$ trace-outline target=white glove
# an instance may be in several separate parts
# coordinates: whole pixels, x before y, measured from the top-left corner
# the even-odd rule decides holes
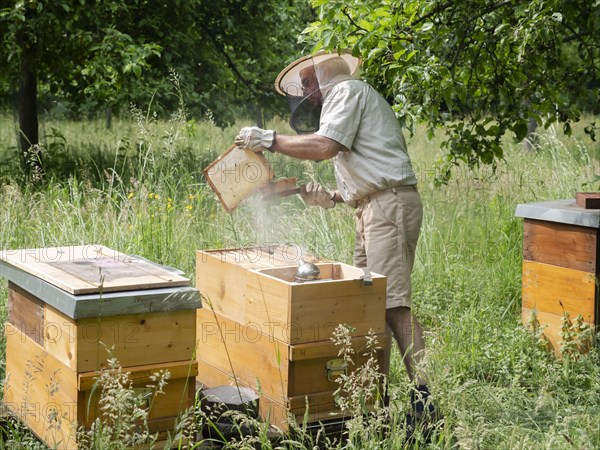
[[[334,198],[335,192],[326,191],[322,186],[316,183],[310,182],[306,185],[300,186],[300,194],[302,199],[306,205],[315,206],[320,206],[325,209],[332,208],[335,206]]]
[[[275,136],[275,131],[271,130],[265,130],[255,126],[253,127],[246,127],[242,128],[234,140],[235,145],[236,145],[243,150],[247,150],[255,152],[261,152],[269,149],[272,147]]]

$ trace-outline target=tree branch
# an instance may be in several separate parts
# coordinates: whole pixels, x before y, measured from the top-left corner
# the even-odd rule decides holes
[[[454,1],[451,0],[445,3],[444,3],[437,8],[430,12],[418,18],[411,23],[411,26],[414,26],[429,19],[430,18],[455,5]]]
[[[563,22],[560,23],[572,34],[561,42],[565,43],[577,40],[584,46],[591,60],[591,64],[595,70],[599,70],[595,62],[595,56],[593,50],[589,46],[587,41],[581,38],[589,35],[592,33],[578,33],[571,27],[567,24]]]
[[[251,82],[244,77],[238,69],[233,61],[224,49],[224,45],[216,40],[213,33],[207,33],[210,39],[214,46],[224,57],[228,65],[237,78],[248,88],[253,95],[258,96],[258,94],[255,90]]]
[[[564,26],[573,34],[570,36],[565,37],[562,41],[563,43],[567,43],[571,42],[575,40],[579,40],[583,42],[582,38],[587,37],[593,36],[593,33],[589,32],[578,33],[570,27],[563,23]]]
[[[411,23],[411,26],[414,26],[429,19],[445,10],[454,6],[456,2],[450,1],[441,5],[434,10],[418,18]],[[474,15],[468,18],[472,21],[504,7],[505,6],[512,4],[512,0],[506,0],[506,1],[492,5],[478,12]]]
[[[347,11],[347,7],[344,7],[341,12],[345,15],[353,26],[358,30],[364,31],[365,33],[369,31],[359,26],[353,19],[349,14]]]

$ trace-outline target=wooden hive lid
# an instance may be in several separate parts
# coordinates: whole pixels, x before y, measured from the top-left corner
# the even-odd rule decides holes
[[[326,258],[318,256],[297,245],[266,244],[256,246],[202,250],[197,250],[196,253],[203,255],[203,257],[211,257],[219,260],[223,262],[231,263],[247,270],[256,270],[282,267],[297,266],[301,260],[315,263],[319,262],[326,263],[335,261]],[[201,270],[201,266],[197,266],[197,270]]]
[[[15,267],[26,273],[39,278],[73,295],[91,294],[184,286],[190,286],[190,280],[182,276],[180,272],[157,264],[135,255],[127,255],[100,245],[73,246],[10,250],[0,251],[0,262]]]
[[[561,199],[555,200],[522,204],[518,204],[515,211],[515,215],[519,217],[547,222],[554,222],[579,226],[600,229],[600,209],[586,209],[580,206],[576,203],[576,199]]]

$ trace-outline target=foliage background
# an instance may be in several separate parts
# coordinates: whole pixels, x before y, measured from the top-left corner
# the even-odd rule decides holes
[[[354,54],[363,58],[365,75],[392,103],[402,123],[410,129],[423,120],[431,136],[441,126],[446,138],[440,143],[446,151],[442,161],[439,182],[447,182],[456,166],[464,164],[470,167],[481,164],[494,166],[504,153],[504,136],[524,140],[533,124],[546,128],[558,122],[565,133],[570,135],[572,123],[580,120],[582,111],[595,112],[599,111],[600,1],[524,0],[469,0],[458,2],[443,0],[418,0],[373,2],[368,0],[338,1],[311,0],[319,17],[305,31],[316,48],[352,48]],[[588,127],[588,132],[595,130],[595,124]]]
[[[164,117],[177,108],[178,99],[171,96],[171,73],[176,72],[187,94],[186,105],[190,113],[199,118],[210,112],[217,124],[224,125],[243,115],[256,115],[257,107],[270,113],[281,111],[285,103],[275,101],[273,81],[286,59],[296,57],[302,49],[295,41],[306,21],[314,17],[308,2],[295,0],[265,1],[143,0],[127,1],[82,0],[70,1],[30,0],[24,1],[0,0],[0,59],[4,68],[0,75],[0,100],[8,107],[16,101],[23,60],[28,58],[36,71],[39,81],[40,111],[47,110],[66,118],[93,117],[102,116],[107,108],[127,114],[131,102],[145,109],[152,102],[156,103],[152,110]]]

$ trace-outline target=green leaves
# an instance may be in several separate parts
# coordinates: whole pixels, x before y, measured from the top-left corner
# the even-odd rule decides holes
[[[151,71],[150,58],[160,56],[162,47],[154,43],[136,44],[131,36],[118,30],[113,26],[103,30],[102,40],[96,45],[92,45],[89,50],[89,56],[81,70],[85,82],[84,92],[88,95],[96,98],[113,107],[132,99],[127,90],[136,85],[136,81],[142,77],[144,71]]]
[[[515,138],[517,141],[521,141],[526,137],[528,129],[526,121],[518,121],[513,125],[512,130],[515,134]]]
[[[113,0],[107,1],[37,0],[0,2],[0,62],[4,70],[0,71],[0,87],[19,85],[21,51],[25,46],[36,48],[34,65],[39,71],[41,89],[75,105],[84,104],[91,110],[128,108],[131,102],[144,107],[152,100],[167,113],[175,109],[178,101],[172,94],[173,87],[169,77],[171,68],[179,74],[187,107],[199,117],[209,112],[219,125],[230,123],[239,114],[256,116],[256,106],[273,111],[284,110],[285,102],[276,102],[272,83],[277,74],[302,48],[297,42],[299,32],[314,16],[304,0],[277,0],[269,3],[268,9],[260,0],[250,0],[242,2],[195,0],[168,0],[160,2]],[[336,45],[337,34],[333,33],[327,39],[327,45]],[[0,101],[11,96],[13,92],[0,92]]]
[[[600,127],[596,126],[595,122],[593,122],[584,128],[584,132],[589,135],[592,141],[596,142],[596,134],[599,130],[600,132]]]
[[[600,106],[586,86],[600,78],[600,4],[585,1],[545,0],[497,2],[490,0],[466,0],[458,3],[445,0],[407,0],[402,2],[357,0],[350,2],[334,0],[328,2],[312,1],[320,20],[305,30],[305,38],[317,46],[333,49],[333,35],[337,47],[347,46],[364,59],[363,75],[386,96],[395,100],[394,108],[403,123],[410,125],[410,118],[427,122],[430,131],[442,126],[451,138],[444,146],[452,164],[494,164],[502,155],[501,139],[508,131],[519,141],[526,137],[528,118],[535,118],[539,125],[547,126],[557,118],[563,123],[563,131],[570,135],[572,122],[578,121],[583,104],[600,111]],[[481,123],[493,121],[493,126],[482,128]],[[594,137],[594,128],[590,128],[589,136]]]

